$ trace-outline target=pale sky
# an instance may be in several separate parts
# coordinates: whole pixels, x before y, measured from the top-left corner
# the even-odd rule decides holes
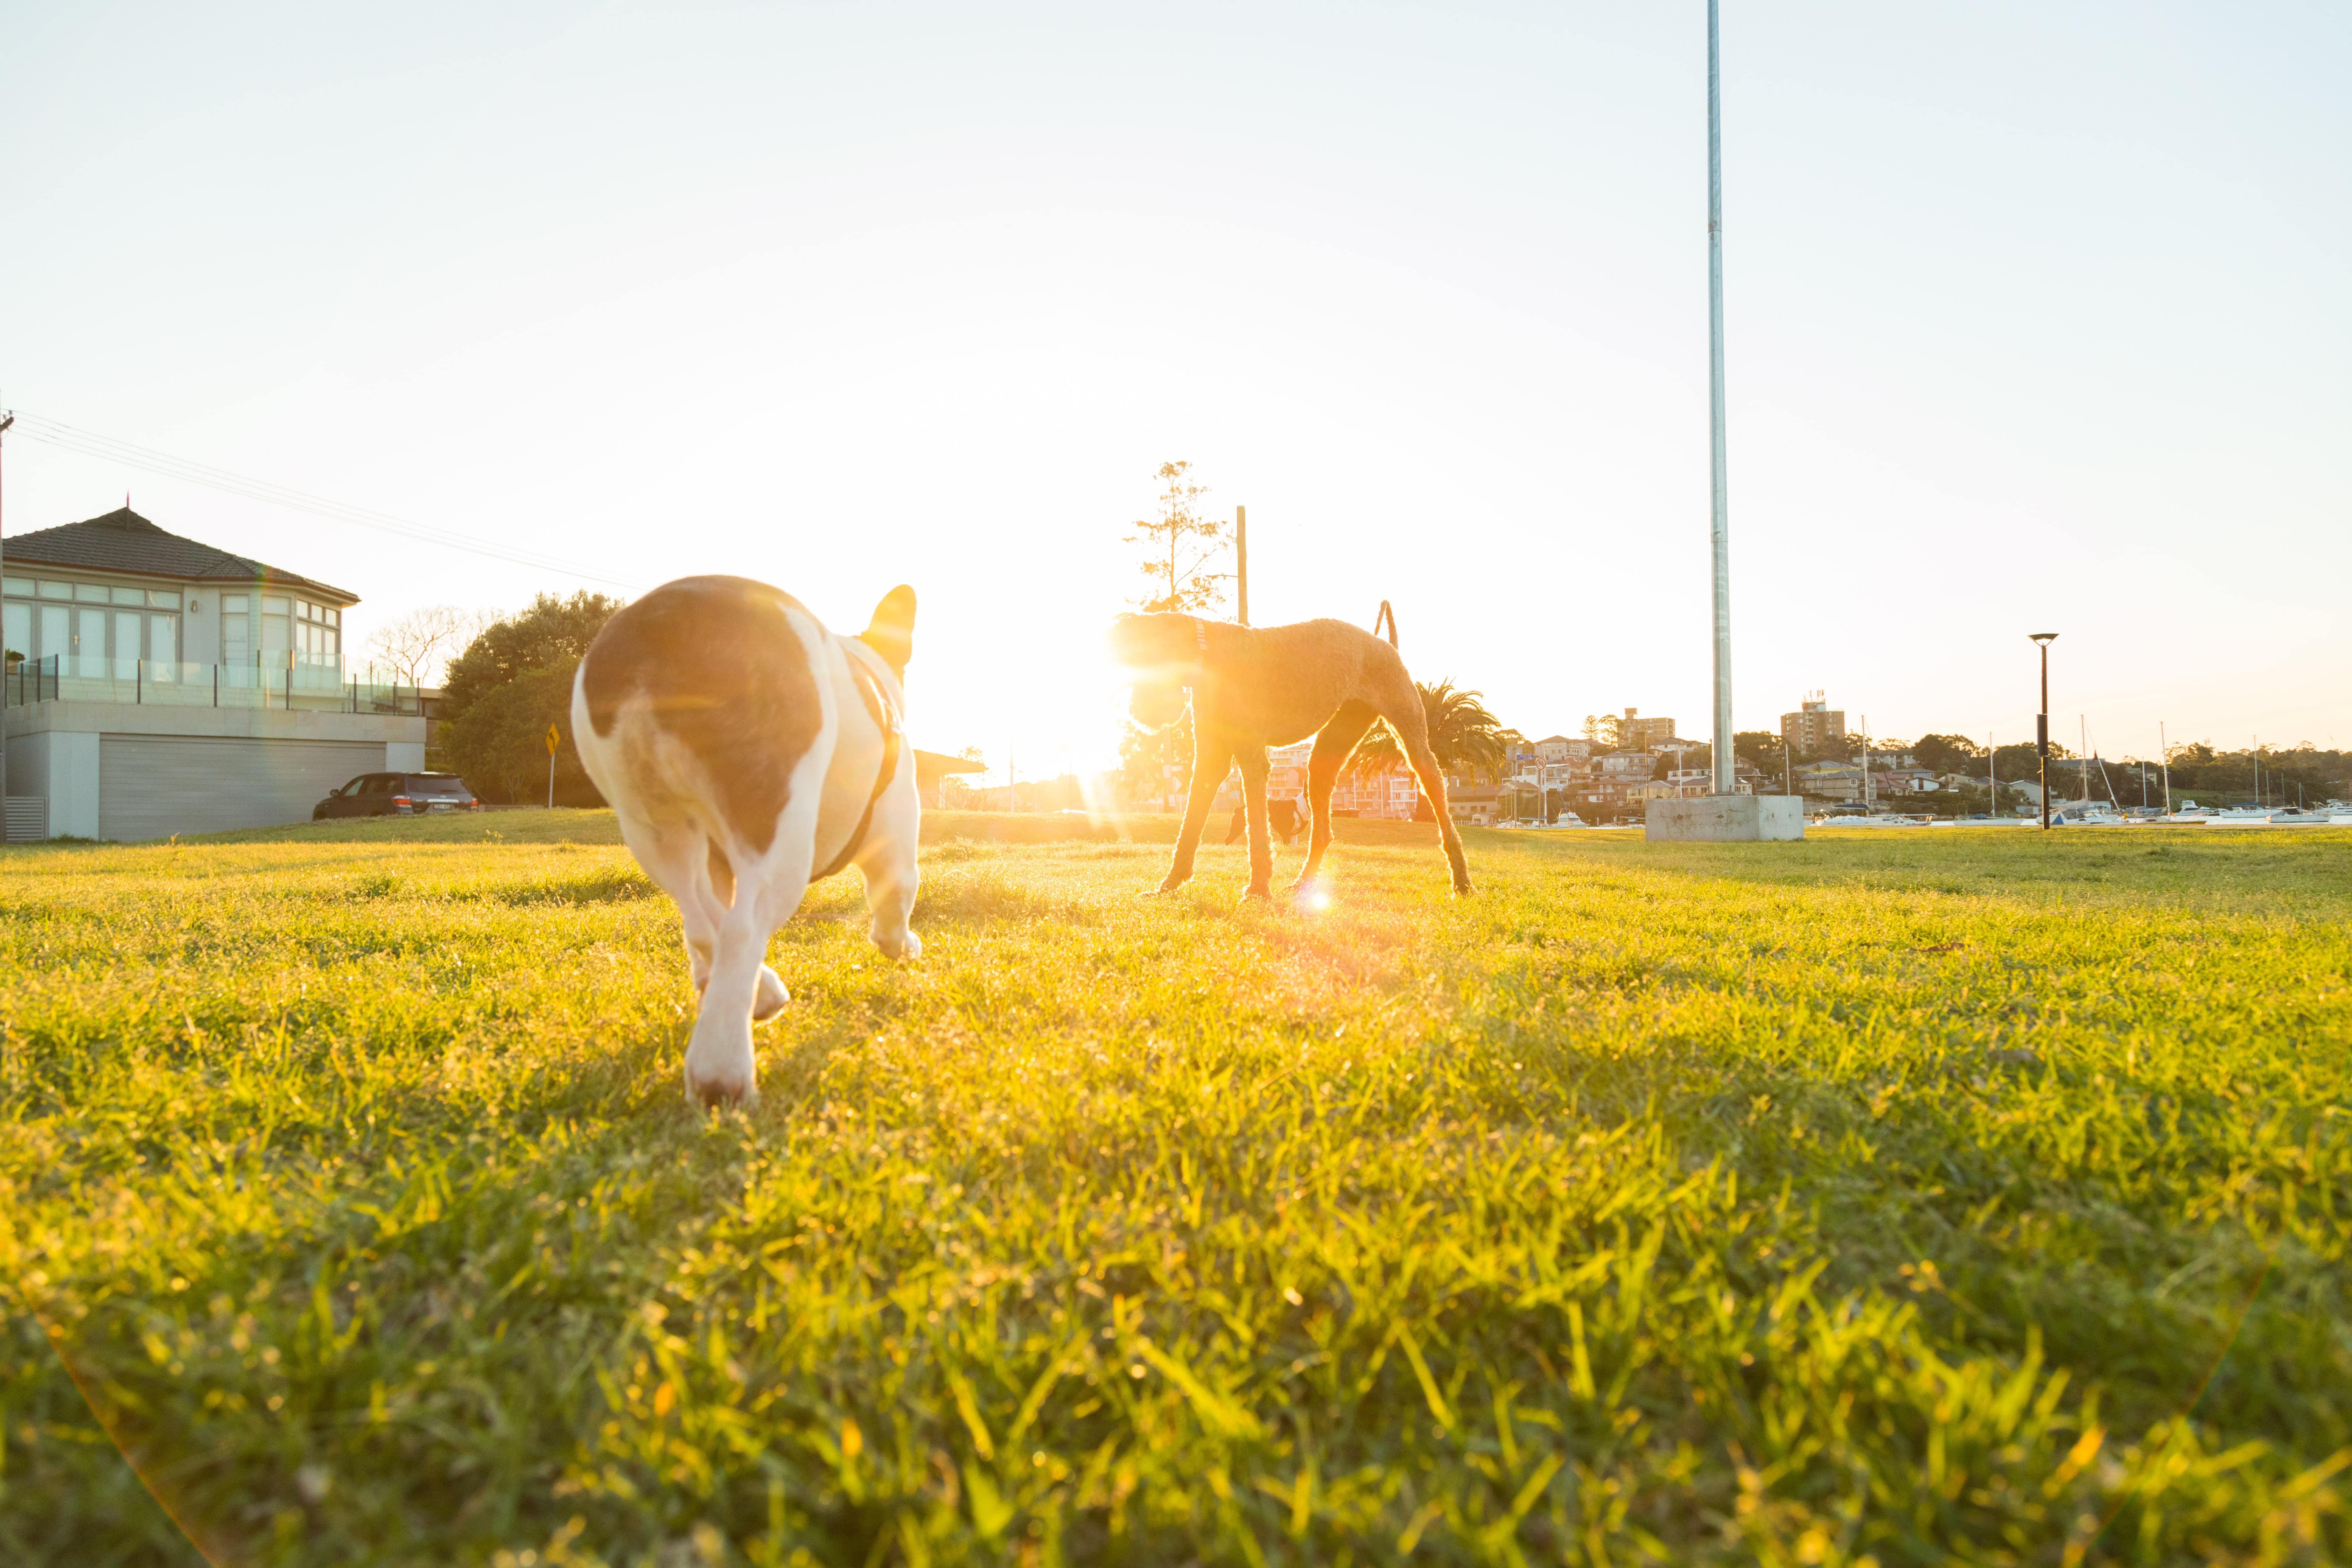
[[[0,401],[69,425],[481,539],[533,548],[642,587],[692,572],[733,571],[782,585],[847,632],[900,580],[921,596],[909,697],[918,744],[1018,751],[1023,776],[1106,758],[1115,731],[1099,631],[1139,584],[1119,536],[1150,505],[1159,462],[1189,458],[1218,506],[1251,509],[1254,619],[1370,618],[1391,598],[1415,675],[1482,689],[1501,718],[1536,737],[1631,704],[1704,735],[1708,700],[1704,5],[1026,6],[766,5],[17,6],[0,58]],[[1880,734],[2031,735],[2034,630],[2055,629],[2053,727],[2071,742],[2079,711],[2110,756],[2188,739],[2352,744],[2345,586],[2352,581],[2351,8],[2323,4],[1727,4],[1723,21],[1735,709],[1739,728],[1769,728],[1811,688]],[[508,606],[576,580],[333,523],[10,437],[5,504],[11,534],[133,504],[163,526],[360,592],[355,628],[431,602]]]

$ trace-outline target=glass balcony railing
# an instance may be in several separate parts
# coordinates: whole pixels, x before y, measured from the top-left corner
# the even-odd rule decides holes
[[[378,671],[347,672],[336,662],[308,662],[278,654],[271,662],[207,665],[61,655],[9,664],[0,688],[6,707],[28,706],[46,701],[91,701],[152,706],[236,708],[417,716],[423,712],[421,689],[415,685],[375,679]]]

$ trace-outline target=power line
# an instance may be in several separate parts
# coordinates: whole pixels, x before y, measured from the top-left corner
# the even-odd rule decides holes
[[[550,571],[635,593],[644,586],[556,556],[481,542],[457,531],[419,523],[221,469],[78,428],[29,412],[16,411],[18,434],[48,445],[330,520],[463,552]]]

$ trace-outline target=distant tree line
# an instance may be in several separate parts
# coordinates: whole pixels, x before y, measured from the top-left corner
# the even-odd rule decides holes
[[[460,774],[484,798],[509,803],[546,801],[550,769],[544,737],[551,725],[561,735],[554,765],[554,795],[558,805],[593,806],[605,804],[581,765],[569,711],[573,678],[586,649],[624,601],[583,590],[565,599],[541,593],[526,608],[484,626],[450,663],[436,713],[437,766]]]

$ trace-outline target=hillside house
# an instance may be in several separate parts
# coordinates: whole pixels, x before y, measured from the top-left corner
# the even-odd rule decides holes
[[[126,507],[97,518],[6,538],[0,576],[0,639],[6,648],[0,728],[5,741],[7,837],[130,840],[307,820],[318,800],[362,773],[422,770],[427,726],[417,689],[361,681],[346,668],[342,620],[357,595],[166,531]]]

